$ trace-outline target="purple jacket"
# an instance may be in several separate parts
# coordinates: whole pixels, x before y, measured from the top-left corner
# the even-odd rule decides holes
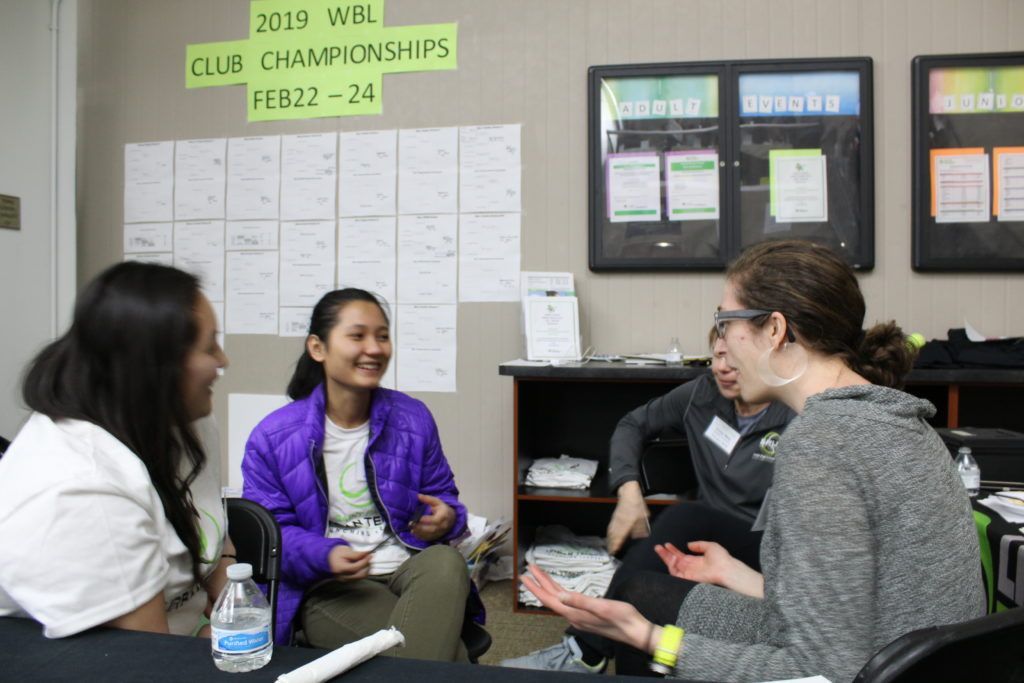
[[[242,465],[245,498],[258,502],[274,514],[282,531],[282,580],[279,588],[275,642],[288,644],[293,624],[305,592],[316,582],[333,577],[326,561],[332,547],[345,544],[344,540],[324,537],[328,526],[328,499],[318,469],[322,472],[325,411],[325,393],[323,384],[305,398],[293,402],[271,413],[258,424],[249,437]],[[409,522],[420,505],[417,492],[437,496],[453,508],[458,518],[447,535],[436,542],[447,542],[461,535],[466,526],[466,509],[458,500],[458,493],[451,470],[444,455],[432,415],[421,401],[396,391],[380,388],[373,391],[370,414],[370,432],[366,454],[367,479],[375,502],[401,541],[416,550],[431,545],[408,532]]]

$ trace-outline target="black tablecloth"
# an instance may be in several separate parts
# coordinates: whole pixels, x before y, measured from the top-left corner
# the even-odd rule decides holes
[[[213,665],[209,639],[165,635],[100,628],[67,638],[50,640],[44,637],[38,624],[28,619],[0,618],[0,681],[119,681],[178,682],[233,681],[237,683],[273,682],[280,675],[323,655],[326,651],[310,648],[276,647],[271,662],[260,670],[242,674],[222,673]],[[336,680],[348,683],[418,683],[476,681],[511,683],[570,681],[584,683],[586,674],[543,672],[464,664],[442,663],[384,657],[377,657],[360,665]],[[639,682],[646,679],[617,676],[616,680]]]

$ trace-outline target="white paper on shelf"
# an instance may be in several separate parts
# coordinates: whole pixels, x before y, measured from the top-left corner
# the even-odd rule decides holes
[[[368,290],[382,297],[390,306],[396,302],[396,220],[394,216],[339,218],[338,243],[338,287],[356,287]]]
[[[227,252],[226,267],[226,310],[225,331],[229,334],[263,334],[276,335],[278,331],[278,278],[279,256],[276,251]]]
[[[281,154],[282,161],[281,178],[280,218],[288,220],[335,219],[337,134],[332,132],[282,136]]]
[[[459,214],[459,300],[475,302],[494,301],[516,302],[520,295],[520,213],[503,213],[499,214]]]
[[[137,223],[124,225],[124,254],[137,253],[171,252],[173,248],[173,225],[170,221],[160,223]]]
[[[463,212],[521,212],[521,171],[520,148],[521,126],[509,125],[472,126],[460,128],[459,154],[460,158],[459,188],[459,210]]]
[[[522,271],[520,275],[521,281],[521,297],[525,298],[529,296],[575,296],[574,277],[571,272]]]
[[[456,304],[446,305],[399,305],[398,352],[397,381],[399,390],[405,391],[455,392],[456,388],[457,320]]]
[[[279,202],[281,167],[280,158],[281,140],[279,136],[229,138],[228,146],[226,217],[230,220],[277,219],[279,215]]]
[[[396,213],[397,171],[397,130],[388,130],[339,133],[338,215],[343,217],[392,215]]]
[[[320,683],[341,674],[384,651],[397,646],[403,646],[405,642],[403,635],[394,626],[343,646],[321,657],[277,678],[277,683]]]
[[[224,298],[224,220],[205,220],[198,221],[174,222],[174,265],[198,277],[205,295],[211,302],[222,302]]]
[[[226,225],[226,250],[278,250],[278,239],[279,225],[276,220],[240,220],[238,221],[228,221]]]
[[[404,129],[399,131],[399,155],[398,198],[399,214],[430,213],[455,213],[457,209],[458,175],[458,128],[451,127],[426,129]]]
[[[457,299],[456,279],[457,275],[457,216],[449,214],[421,215],[400,215],[398,225],[398,266],[397,301],[401,303],[455,303]]]
[[[169,141],[126,144],[124,150],[124,223],[173,221],[174,161],[174,141]]]
[[[527,297],[523,299],[527,348],[527,359],[532,360],[560,360],[573,361],[582,359],[580,345],[578,299],[575,297],[559,296]]]
[[[313,307],[322,295],[334,288],[335,278],[335,220],[281,222],[280,306],[285,307]]]
[[[225,215],[226,138],[177,141],[175,145],[174,200],[174,216],[176,221],[203,219],[223,219]]]

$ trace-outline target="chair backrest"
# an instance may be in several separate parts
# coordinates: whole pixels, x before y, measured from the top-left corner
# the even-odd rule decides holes
[[[10,441],[3,437],[0,437],[0,457],[2,457],[5,452],[10,445]]]
[[[911,681],[979,681],[1024,682],[1024,608],[1016,608],[957,624],[926,628],[911,632],[897,639],[875,654],[854,679],[854,683],[907,683]]]
[[[687,440],[679,438],[662,438],[648,444],[641,456],[640,466],[641,484],[646,495],[655,494],[682,494],[695,490],[698,484],[690,456]]]
[[[242,498],[227,498],[226,503],[229,535],[235,547],[238,561],[251,564],[253,568],[253,577],[256,582],[266,584],[268,597],[272,610],[271,634],[276,626],[276,608],[278,583],[280,576],[281,554],[281,534],[277,521],[269,511],[258,503]]]

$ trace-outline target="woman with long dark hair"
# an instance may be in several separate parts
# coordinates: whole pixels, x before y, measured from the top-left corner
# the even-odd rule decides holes
[[[601,634],[653,655],[661,670],[689,679],[736,681],[793,678],[820,674],[835,682],[851,680],[872,654],[899,636],[916,629],[967,620],[985,613],[978,545],[968,498],[943,442],[925,420],[936,409],[929,403],[898,390],[914,358],[899,327],[891,321],[862,330],[866,307],[853,270],[828,248],[801,241],[776,241],[749,248],[728,270],[722,302],[714,318],[745,402],[782,401],[798,414],[778,441],[773,485],[760,552],[760,573],[737,559],[716,543],[691,544],[688,552],[668,545],[657,548],[672,575],[691,583],[674,624],[654,625],[628,604],[567,593],[538,568],[530,567],[522,582],[546,604],[579,628]]]
[[[218,442],[212,421],[203,419],[212,411],[212,385],[228,361],[217,341],[214,311],[193,276],[171,267],[125,261],[106,270],[87,285],[78,297],[70,330],[42,350],[29,367],[23,383],[23,400],[33,412],[0,462],[0,616],[27,615],[43,623],[47,637],[62,637],[102,624],[129,629],[183,634],[198,633],[203,613],[220,592],[233,551],[226,537],[219,479]]]
[[[393,654],[404,657],[450,661],[467,659],[460,637],[469,585],[465,561],[448,543],[465,531],[466,515],[431,414],[422,401],[379,386],[392,354],[388,317],[383,305],[368,291],[350,288],[326,293],[313,310],[304,349],[287,390],[293,402],[269,415],[251,432],[243,462],[244,496],[269,508],[282,526],[283,578],[278,600],[277,641],[286,642],[294,626],[301,625],[307,640],[317,647],[336,647],[391,625],[405,635],[405,647]]]

